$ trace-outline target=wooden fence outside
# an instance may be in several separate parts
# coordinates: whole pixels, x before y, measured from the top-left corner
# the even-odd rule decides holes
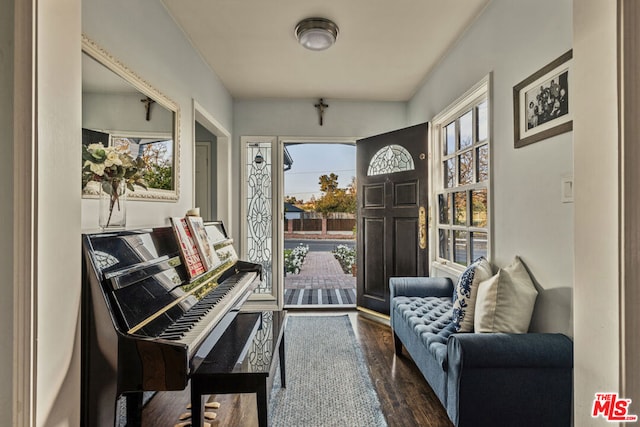
[[[344,213],[329,213],[326,218],[322,218],[322,214],[315,212],[303,212],[300,219],[285,219],[285,232],[290,233],[303,233],[324,235],[331,234],[345,234],[352,233],[356,223],[356,219],[354,214]]]

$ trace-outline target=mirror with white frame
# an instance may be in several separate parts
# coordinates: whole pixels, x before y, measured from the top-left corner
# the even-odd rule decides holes
[[[132,158],[140,157],[143,161],[142,176],[147,184],[147,189],[136,185],[133,191],[128,192],[128,199],[177,201],[179,197],[179,184],[180,180],[179,161],[180,148],[179,139],[179,109],[178,105],[133,72],[90,39],[83,35],[82,46],[82,143],[87,146],[94,143],[101,143],[105,146],[114,146],[119,150],[128,151]],[[96,197],[100,190],[100,185],[83,174],[83,197]]]

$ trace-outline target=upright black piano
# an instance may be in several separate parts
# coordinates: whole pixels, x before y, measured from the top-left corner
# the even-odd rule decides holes
[[[187,386],[190,373],[196,369],[232,321],[261,278],[261,265],[238,260],[229,237],[220,221],[204,224],[220,263],[195,278],[190,279],[180,256],[180,248],[172,227],[107,232],[83,235],[84,275],[82,295],[82,426],[114,426],[116,422],[116,407],[120,398],[126,399],[126,417],[128,426],[140,425],[142,393],[148,391],[184,390]]]

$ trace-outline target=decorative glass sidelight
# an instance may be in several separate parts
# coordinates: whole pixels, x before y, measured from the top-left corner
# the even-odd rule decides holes
[[[247,144],[246,155],[246,172],[247,198],[246,202],[247,256],[248,261],[261,264],[263,268],[263,279],[260,285],[256,288],[255,293],[266,294],[272,293],[272,256],[273,239],[272,196],[272,142],[253,142]]]
[[[272,349],[273,347],[273,311],[267,311],[263,313],[261,328],[257,331],[254,339],[248,353],[248,362],[253,371],[260,371],[269,370],[270,364],[273,357]]]
[[[393,144],[384,147],[375,153],[370,161],[367,173],[368,176],[378,175],[413,170],[415,168],[413,159],[410,153],[402,146]]]

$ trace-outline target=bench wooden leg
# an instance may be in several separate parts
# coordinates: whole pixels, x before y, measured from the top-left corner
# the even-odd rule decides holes
[[[256,394],[258,418],[259,427],[268,427],[268,397],[267,384],[266,377],[262,384],[257,387]]]
[[[141,425],[142,413],[142,392],[131,392],[126,394],[126,413],[127,425]]]
[[[192,380],[191,389],[191,427],[202,427],[202,405],[203,397],[196,386],[195,388]]]
[[[402,344],[400,340],[394,331],[393,335],[394,341],[394,346],[395,354],[397,355],[401,355],[402,353]]]

